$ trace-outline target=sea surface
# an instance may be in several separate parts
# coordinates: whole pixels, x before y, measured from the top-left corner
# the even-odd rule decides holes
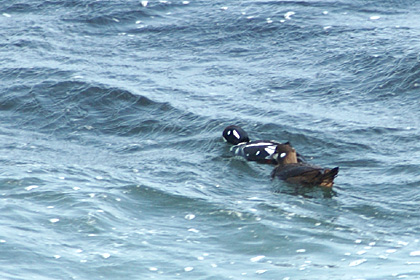
[[[420,1],[408,0],[370,1],[366,0],[226,1],[51,0],[1,0],[0,5],[0,279],[310,279],[420,279]],[[340,166],[340,171],[333,189],[295,187],[269,177],[273,166],[249,162],[233,157],[221,136],[224,127],[232,124],[243,126],[253,140],[289,141],[311,163],[327,167]]]

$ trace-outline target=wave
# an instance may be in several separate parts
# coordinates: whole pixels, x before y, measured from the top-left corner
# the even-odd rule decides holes
[[[70,6],[76,7],[78,13],[68,14],[62,18],[64,21],[71,22],[85,23],[93,27],[102,27],[110,25],[122,24],[129,23],[133,24],[138,21],[151,20],[163,17],[169,12],[175,8],[182,6],[182,3],[177,2],[173,3],[169,1],[161,1],[151,2],[147,4],[147,7],[143,6],[140,1],[127,1],[119,3],[115,2],[91,1],[87,3],[84,1],[72,1],[76,3]],[[69,6],[69,4],[65,1],[60,4],[64,7]]]
[[[0,110],[9,113],[9,121],[13,124],[37,130],[74,132],[84,130],[93,130],[103,133],[114,133],[120,135],[127,135],[144,132],[184,130],[172,120],[180,118],[184,114],[167,103],[155,102],[144,96],[134,94],[126,90],[118,88],[72,80],[59,81],[48,79],[31,85],[28,81],[32,75],[40,80],[49,72],[44,69],[14,69],[10,75],[22,75],[26,77],[26,82],[21,85],[13,84],[5,89],[5,93],[0,98]],[[62,72],[57,71],[55,77]]]

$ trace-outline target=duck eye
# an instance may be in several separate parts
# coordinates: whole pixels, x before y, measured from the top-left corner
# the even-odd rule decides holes
[[[286,152],[285,154],[284,152],[280,154],[280,158],[284,158],[286,156]]]

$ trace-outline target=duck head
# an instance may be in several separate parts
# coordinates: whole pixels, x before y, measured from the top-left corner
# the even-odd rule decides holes
[[[277,161],[279,165],[283,165],[287,164],[298,163],[297,156],[295,149],[291,146],[289,142],[286,143],[277,145],[273,158]]]
[[[249,142],[250,140],[248,136],[247,132],[240,127],[235,125],[230,125],[225,128],[223,132],[223,137],[225,141],[231,144],[236,145],[240,143]]]

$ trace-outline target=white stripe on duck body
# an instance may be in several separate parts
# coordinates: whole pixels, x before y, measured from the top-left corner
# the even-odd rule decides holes
[[[225,141],[236,146],[231,147],[231,151],[235,156],[239,156],[244,158],[249,161],[255,161],[260,163],[273,164],[278,164],[274,156],[278,145],[282,145],[282,143],[272,140],[258,140],[250,141],[249,137],[246,131],[240,127],[235,125],[230,125],[224,129],[223,133],[223,137]],[[299,163],[303,161],[301,157],[297,154]]]
[[[310,165],[308,163],[298,162],[296,151],[289,143],[277,145],[275,153],[273,157],[278,163],[271,174],[272,178],[276,177],[280,179],[293,184],[297,184],[305,186],[315,186],[332,187],[334,183],[334,179],[337,175],[340,167],[336,167],[332,169],[323,168],[318,166]]]

